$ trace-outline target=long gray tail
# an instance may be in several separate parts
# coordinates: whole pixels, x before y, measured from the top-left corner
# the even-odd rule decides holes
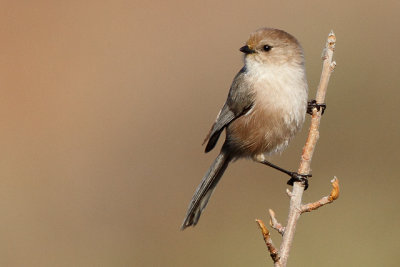
[[[200,184],[197,188],[188,208],[187,214],[185,218],[181,227],[181,230],[183,230],[187,227],[192,225],[196,225],[204,208],[205,208],[210,198],[215,187],[219,181],[227,167],[231,159],[225,152],[221,151],[221,152],[215,160],[203,178]]]

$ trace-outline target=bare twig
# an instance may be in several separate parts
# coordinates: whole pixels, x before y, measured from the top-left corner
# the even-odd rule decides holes
[[[290,198],[290,203],[287,227],[279,226],[274,213],[270,211],[271,219],[271,226],[275,229],[280,229],[283,234],[283,239],[279,251],[279,258],[274,261],[274,267],[284,267],[286,266],[298,219],[303,212],[310,211],[329,203],[336,199],[339,195],[339,189],[338,180],[336,179],[332,181],[333,189],[330,196],[323,198],[319,201],[306,205],[302,205],[302,198],[304,190],[304,184],[300,182],[295,182],[292,191],[287,190],[286,192]],[[330,76],[337,64],[333,61],[333,53],[335,48],[336,40],[335,34],[331,31],[327,39],[326,45],[323,52],[323,67],[319,84],[316,96],[316,104],[324,104],[328,84]],[[319,130],[318,132],[322,114],[322,109],[318,111],[317,108],[313,108],[311,122],[307,140],[302,152],[301,159],[298,171],[299,174],[310,174],[310,167],[312,158],[319,135]],[[264,232],[263,230],[264,240],[265,238]]]
[[[293,188],[290,203],[288,221],[280,248],[280,257],[279,265],[275,266],[286,266],[290,249],[294,236],[296,225],[301,213],[301,203],[304,190],[304,185],[300,182],[295,182]],[[328,36],[328,37],[324,51],[323,60],[323,67],[319,84],[316,96],[316,100],[317,104],[323,104],[325,101],[325,97],[330,76],[333,71],[336,64],[333,60],[333,54],[336,42],[336,38],[332,30]],[[319,135],[319,128],[322,112],[314,108],[313,111],[308,137],[302,153],[300,164],[298,171],[301,174],[310,174],[310,167],[312,158]]]
[[[263,237],[269,251],[271,257],[275,264],[278,260],[279,262],[279,255],[277,250],[273,244],[271,239],[270,234],[268,230],[262,220],[256,219],[256,221],[258,225],[262,232]]]
[[[315,202],[302,205],[301,210],[302,213],[307,212],[318,209],[318,208],[327,204],[331,203],[339,197],[339,181],[336,177],[331,181],[332,185],[332,190],[329,196],[326,196]]]
[[[296,182],[293,187],[292,194],[290,201],[290,205],[288,221],[280,248],[280,266],[286,266],[289,255],[290,248],[293,240],[297,222],[301,213],[301,201],[304,190],[304,186],[301,182]],[[332,60],[336,42],[336,38],[332,30],[328,37],[324,51],[323,62],[323,67],[321,77],[316,96],[316,101],[319,105],[325,102],[325,97],[330,76],[333,71],[336,64]],[[314,108],[313,111],[308,137],[302,153],[300,164],[298,171],[301,174],[309,174],[311,162],[314,151],[319,135],[319,128],[322,112]]]
[[[278,231],[281,235],[283,235],[285,230],[285,226],[284,228],[277,220],[275,216],[275,212],[271,209],[269,209],[270,219],[270,226],[274,229]]]

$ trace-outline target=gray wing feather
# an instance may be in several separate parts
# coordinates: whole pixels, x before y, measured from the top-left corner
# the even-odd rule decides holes
[[[254,102],[253,98],[253,94],[249,84],[245,78],[246,73],[246,69],[244,66],[235,77],[232,83],[226,102],[220,112],[218,116],[209,133],[204,141],[204,143],[208,141],[205,152],[208,152],[214,148],[224,128],[228,126],[232,121],[246,113],[252,106]]]

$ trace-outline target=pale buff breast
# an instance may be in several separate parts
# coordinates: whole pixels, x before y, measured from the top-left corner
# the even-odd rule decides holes
[[[269,70],[264,72],[265,74],[256,73],[252,88],[255,93],[255,102],[253,108],[246,114],[238,118],[227,127],[227,138],[226,143],[230,148],[234,150],[236,155],[240,157],[252,157],[259,154],[270,154],[281,151],[286,148],[289,142],[292,138],[300,129],[303,123],[306,112],[307,94],[307,84],[305,80],[305,73],[298,68],[284,68],[284,71],[278,69],[274,71]]]

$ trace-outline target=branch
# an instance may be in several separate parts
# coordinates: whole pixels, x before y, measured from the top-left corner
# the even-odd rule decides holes
[[[286,266],[298,219],[302,213],[314,210],[333,201],[339,197],[339,187],[338,180],[335,178],[332,182],[333,189],[329,197],[325,197],[316,202],[305,205],[302,205],[302,198],[305,185],[301,182],[295,182],[292,191],[287,190],[290,201],[288,220],[286,227],[284,227],[277,222],[274,211],[270,210],[271,222],[271,226],[283,235],[283,239],[280,247],[279,252],[274,250],[275,255],[279,255],[278,259],[273,257],[275,267],[286,267]],[[319,127],[323,110],[321,109],[313,108],[310,128],[306,142],[302,152],[300,163],[298,170],[298,174],[309,174],[311,167],[311,161],[319,135]],[[316,99],[316,104],[324,104],[329,78],[335,67],[336,63],[332,60],[336,42],[336,38],[332,30],[328,36],[323,53],[323,66],[319,85],[317,90]],[[264,239],[271,254],[270,246],[272,245],[268,231],[260,220],[256,220],[262,230]]]
[[[290,248],[293,241],[296,225],[299,218],[302,212],[301,207],[302,196],[304,191],[304,185],[300,182],[295,182],[293,187],[289,211],[288,221],[280,248],[280,264],[275,266],[286,266],[289,255]],[[317,104],[324,104],[328,84],[330,76],[337,64],[333,61],[333,54],[336,42],[336,38],[332,30],[328,36],[323,54],[323,67],[319,85],[317,90],[316,99]],[[322,110],[319,111],[314,107],[308,137],[302,153],[300,164],[298,171],[299,174],[310,174],[310,167],[312,158],[319,135],[319,127],[322,114]]]
[[[256,219],[256,221],[258,225],[262,232],[263,237],[269,251],[271,257],[274,262],[275,263],[279,261],[279,255],[277,250],[274,246],[271,239],[270,234],[264,223],[263,224],[262,220]]]
[[[292,194],[290,201],[290,206],[288,220],[280,250],[281,257],[279,266],[286,266],[289,255],[290,248],[293,241],[296,225],[301,213],[301,204],[304,187],[301,182],[295,182],[293,187]],[[323,60],[323,67],[319,84],[316,96],[316,100],[317,104],[324,104],[328,84],[330,76],[337,64],[332,60],[336,42],[336,38],[332,30],[328,36],[328,37],[324,51]],[[308,137],[302,153],[300,164],[298,171],[301,174],[310,174],[310,167],[312,158],[319,135],[319,128],[322,112],[314,108],[313,111]]]
[[[285,227],[282,226],[277,220],[275,216],[275,212],[271,209],[269,209],[270,219],[270,226],[274,229],[278,231],[281,235],[283,235],[285,231]]]
[[[335,176],[334,179],[331,181],[332,185],[332,190],[329,196],[326,196],[315,202],[302,205],[301,209],[301,213],[308,212],[318,209],[318,208],[327,204],[331,203],[339,197],[339,181]]]

